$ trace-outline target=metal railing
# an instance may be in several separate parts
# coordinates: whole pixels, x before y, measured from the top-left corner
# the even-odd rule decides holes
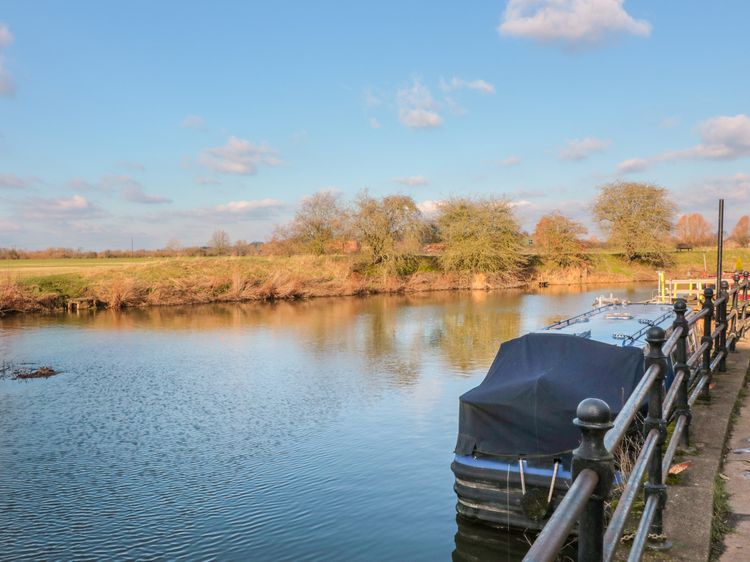
[[[611,421],[611,412],[607,403],[595,398],[588,398],[579,403],[574,423],[581,429],[581,445],[573,452],[572,485],[532,545],[524,561],[553,562],[578,522],[578,562],[609,561],[613,559],[636,499],[642,489],[646,502],[629,552],[628,561],[640,560],[647,543],[656,548],[667,548],[670,544],[664,533],[663,520],[667,499],[666,477],[679,445],[689,445],[692,406],[698,400],[709,401],[714,371],[726,371],[726,358],[748,329],[747,304],[750,272],[734,273],[732,289],[727,281],[721,281],[716,300],[712,288],[704,288],[702,310],[690,314],[683,298],[674,303],[675,319],[668,335],[661,327],[650,327],[646,338],[649,348],[645,358],[644,375],[615,419]],[[648,413],[643,425],[644,441],[614,510],[605,527],[605,501],[609,498],[615,475],[614,455],[646,401]],[[688,338],[695,329],[701,332],[700,345],[688,356]],[[669,356],[673,359],[674,378],[667,392],[665,386]],[[667,443],[667,425],[674,423],[671,439]]]

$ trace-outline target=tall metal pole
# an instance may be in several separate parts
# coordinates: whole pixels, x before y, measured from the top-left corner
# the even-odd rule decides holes
[[[721,285],[722,272],[723,268],[723,241],[724,219],[724,199],[719,199],[718,231],[717,236],[717,267],[716,290],[718,291]]]

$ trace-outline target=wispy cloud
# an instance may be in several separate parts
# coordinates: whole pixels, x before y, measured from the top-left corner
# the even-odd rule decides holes
[[[374,129],[378,129],[381,128],[381,124],[377,118],[372,117],[370,118],[369,119],[369,123],[370,127]]]
[[[269,198],[259,200],[242,200],[234,201],[209,207],[205,207],[177,213],[179,216],[200,218],[217,221],[235,222],[240,221],[267,220],[276,216],[288,206],[280,200]]]
[[[495,86],[482,79],[470,80],[466,80],[454,77],[451,80],[447,81],[442,78],[440,80],[440,88],[446,92],[463,89],[468,89],[478,91],[487,94],[495,94]]]
[[[429,181],[423,176],[419,175],[417,176],[410,176],[395,178],[394,181],[399,184],[412,187],[428,185]]]
[[[601,152],[611,145],[611,140],[607,139],[602,139],[590,137],[567,140],[565,144],[559,151],[559,158],[563,160],[574,161],[579,161],[585,159],[594,153]]]
[[[502,22],[498,28],[499,33],[506,36],[529,38],[542,43],[558,42],[570,46],[599,44],[611,35],[626,34],[649,36],[651,32],[651,25],[648,21],[635,19],[624,10],[624,0],[509,0],[504,13]]]
[[[649,157],[632,158],[622,161],[618,166],[618,173],[630,173],[644,171],[656,163],[675,160],[705,159],[710,160],[733,160],[745,157],[750,157],[750,116],[743,114],[732,116],[720,116],[709,119],[701,123],[697,128],[701,143],[685,149],[668,151]]]
[[[133,171],[145,171],[145,165],[141,163],[137,162],[129,161],[120,161],[117,165],[121,168]]]
[[[371,108],[377,107],[383,104],[382,99],[378,96],[374,94],[370,88],[366,88],[362,90],[363,101],[366,107]]]
[[[725,199],[728,211],[746,215],[746,210],[750,204],[750,173],[737,173],[732,175],[706,178],[695,182],[680,191],[679,204],[681,212],[705,212],[707,207],[713,208],[719,198]],[[736,215],[735,220],[740,217]]]
[[[496,163],[501,167],[511,167],[520,164],[522,160],[520,156],[512,155],[500,160]]]
[[[138,186],[130,186],[122,190],[122,195],[125,200],[130,202],[144,204],[162,204],[171,203],[172,199],[162,196],[150,195],[144,192],[143,189]]]
[[[221,181],[216,178],[203,176],[199,176],[195,178],[195,183],[199,185],[205,186],[212,185],[221,185]]]
[[[14,82],[11,76],[7,70],[5,64],[4,50],[8,48],[13,42],[14,38],[6,23],[0,23],[0,96],[4,96],[9,97],[14,95],[16,89]]]
[[[282,163],[277,151],[263,144],[259,145],[243,139],[231,136],[225,145],[204,150],[199,157],[199,162],[204,166],[219,173],[243,175],[253,175],[257,173],[259,165],[277,166]]]
[[[421,80],[414,78],[411,86],[398,90],[396,98],[398,107],[400,121],[405,127],[420,129],[440,127],[443,122],[442,118],[437,111],[437,108],[431,93],[427,87],[422,84]]]
[[[679,117],[675,116],[670,116],[662,119],[659,123],[659,128],[666,129],[672,128],[679,125],[680,121]]]
[[[184,128],[196,130],[201,130],[205,129],[206,125],[205,119],[202,116],[190,114],[192,115],[188,115],[181,121],[180,126]]]
[[[23,189],[31,187],[37,181],[34,179],[24,179],[15,174],[7,173],[0,173],[0,189]]]

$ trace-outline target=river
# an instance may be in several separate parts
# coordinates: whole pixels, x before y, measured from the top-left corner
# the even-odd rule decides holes
[[[526,544],[523,538],[457,523],[450,465],[457,431],[458,396],[481,381],[501,342],[589,308],[595,296],[612,292],[633,301],[650,297],[651,287],[546,288],[535,292],[488,292],[442,293],[253,304],[174,307],[47,316],[33,315],[0,318],[0,352],[4,366],[47,365],[62,373],[45,380],[0,380],[0,559],[48,559],[391,560],[518,560]]]

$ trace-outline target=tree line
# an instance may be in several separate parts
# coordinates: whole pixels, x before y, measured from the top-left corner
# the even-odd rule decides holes
[[[512,201],[494,197],[456,197],[437,203],[434,213],[425,216],[410,196],[393,195],[377,198],[364,191],[347,205],[337,193],[321,192],[306,199],[290,222],[278,228],[266,246],[268,252],[286,254],[336,254],[344,252],[350,243],[373,265],[385,265],[399,271],[414,263],[415,256],[427,249],[434,249],[443,270],[464,273],[500,273],[513,275],[529,262],[529,254],[538,254],[549,264],[559,267],[586,266],[590,248],[600,245],[596,240],[586,239],[587,229],[579,222],[556,211],[541,217],[532,233],[525,233],[514,215]],[[668,266],[676,242],[697,246],[711,243],[715,236],[705,218],[698,213],[682,215],[675,224],[676,206],[665,188],[648,183],[617,182],[601,186],[591,208],[592,216],[606,237],[605,246],[621,253],[626,261]],[[746,216],[741,218],[729,238],[744,248],[750,241],[750,219]]]
[[[437,203],[427,214],[407,195],[373,196],[365,190],[348,203],[337,192],[323,191],[304,199],[291,221],[278,227],[266,243],[239,240],[232,242],[224,230],[215,231],[205,246],[184,248],[174,239],[162,250],[88,252],[58,248],[34,252],[0,249],[0,258],[49,257],[208,256],[236,255],[358,254],[358,266],[365,270],[382,270],[398,274],[408,274],[424,266],[424,255],[433,255],[442,271],[462,273],[489,273],[513,277],[536,259],[555,267],[587,267],[592,248],[604,246],[621,254],[626,261],[662,266],[669,264],[676,244],[699,246],[712,244],[716,237],[705,217],[698,213],[684,214],[676,221],[676,207],[667,190],[657,185],[632,182],[616,182],[601,186],[591,206],[592,217],[606,236],[604,243],[587,237],[587,229],[579,222],[557,211],[541,216],[532,233],[524,232],[515,215],[512,201],[496,197],[456,197]],[[750,217],[742,216],[727,238],[739,247],[747,247],[750,242]]]

